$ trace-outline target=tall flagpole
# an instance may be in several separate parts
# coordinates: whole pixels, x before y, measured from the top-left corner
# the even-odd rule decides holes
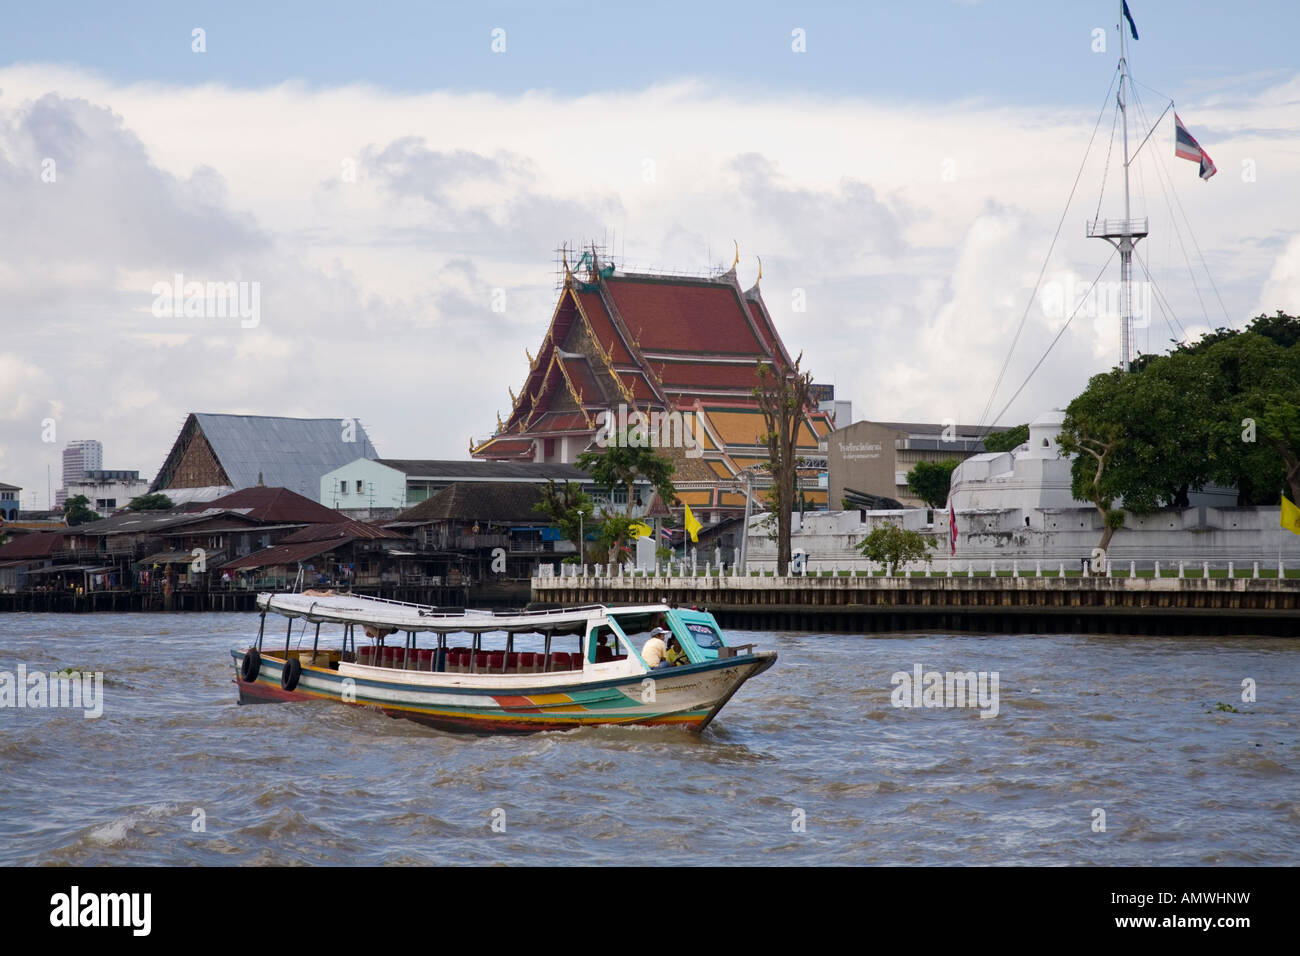
[[[1121,48],[1119,61],[1120,77],[1117,101],[1123,128],[1124,218],[1120,220],[1098,219],[1088,223],[1087,236],[1106,239],[1119,251],[1121,263],[1120,366],[1123,371],[1130,372],[1132,361],[1132,321],[1131,260],[1136,241],[1147,235],[1147,220],[1136,221],[1131,218],[1129,168],[1130,162],[1127,123],[1127,65],[1126,52],[1124,0],[1120,1],[1118,26]]]
[[[1126,229],[1130,234],[1122,236],[1120,240],[1121,272],[1121,367],[1126,373],[1131,368],[1131,258],[1134,245],[1130,230]],[[1131,224],[1129,172],[1129,162],[1125,85],[1127,74],[1124,5],[1125,0],[1121,0],[1120,15],[1118,23],[1121,46],[1119,92],[1119,108],[1121,112],[1121,124],[1123,128],[1124,163],[1125,224]]]

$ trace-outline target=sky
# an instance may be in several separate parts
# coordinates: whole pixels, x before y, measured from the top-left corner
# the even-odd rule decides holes
[[[1120,132],[1114,123],[1117,3],[922,0],[910,3],[713,4],[145,3],[14,6],[0,35],[0,386],[0,481],[22,486],[25,509],[45,506],[47,465],[58,488],[61,450],[71,439],[101,439],[105,468],[135,469],[152,479],[189,411],[359,418],[384,457],[460,458],[506,414],[555,307],[557,246],[603,241],[628,267],[695,272],[730,266],[738,244],[740,284],[760,286],[788,348],[853,406],[855,419],[1018,423],[1067,402],[1118,359],[1117,263],[1104,241],[1083,238],[1087,219],[1124,216]],[[1294,1],[1230,5],[1132,0],[1140,40],[1128,41],[1132,216],[1149,218],[1151,234],[1138,245],[1136,347],[1143,352],[1267,311],[1300,311],[1300,70],[1292,53],[1300,12]],[[174,282],[235,283],[249,314],[173,312],[158,291]],[[1220,170],[1208,183],[1174,153],[1170,101]]]

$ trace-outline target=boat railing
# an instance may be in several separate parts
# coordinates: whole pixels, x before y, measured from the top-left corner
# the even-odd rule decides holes
[[[607,605],[597,604],[574,606],[557,609],[516,610],[506,609],[465,609],[454,611],[442,611],[427,605],[387,598],[348,594],[339,594],[333,596],[358,598],[370,603],[378,603],[397,608],[414,609],[423,620],[462,620],[467,617],[514,618],[536,618],[595,612],[607,610]],[[300,609],[285,609],[272,606],[272,601],[280,594],[268,593],[266,608],[271,611],[301,613]],[[300,593],[294,597],[304,597]]]

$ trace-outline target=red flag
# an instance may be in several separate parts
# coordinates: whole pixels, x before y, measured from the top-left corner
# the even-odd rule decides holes
[[[955,556],[957,535],[957,529],[955,515],[955,511],[950,500],[950,554]]]
[[[1182,158],[1200,163],[1200,177],[1207,182],[1218,170],[1209,156],[1186,128],[1175,112],[1176,149],[1175,154],[1178,158]]]

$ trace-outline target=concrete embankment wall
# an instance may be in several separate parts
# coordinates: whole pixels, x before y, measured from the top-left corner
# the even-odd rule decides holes
[[[791,547],[805,551],[812,569],[865,568],[868,564],[856,548],[875,527],[888,522],[919,532],[935,542],[932,563],[936,572],[945,573],[949,565],[963,571],[972,560],[982,570],[990,559],[999,561],[1004,569],[1015,559],[1023,569],[1041,561],[1044,568],[1078,570],[1080,558],[1091,555],[1103,532],[1096,509],[1010,510],[957,513],[957,555],[950,556],[948,515],[935,511],[933,524],[927,526],[925,509],[890,512],[810,512],[794,516]],[[1293,569],[1300,564],[1300,537],[1280,527],[1278,507],[1240,508],[1195,507],[1146,515],[1126,514],[1126,526],[1115,533],[1108,550],[1111,562],[1124,568],[1133,561],[1139,569],[1150,570],[1157,561],[1167,569],[1182,561],[1195,566],[1208,561],[1214,568],[1225,568],[1230,561],[1238,568],[1250,569],[1256,561],[1264,568],[1275,568],[1280,560]],[[748,566],[752,570],[774,571],[777,547],[761,517],[750,521]]]
[[[588,604],[638,604],[664,601],[711,610],[725,626],[734,628],[816,630],[866,633],[922,630],[1003,633],[1078,633],[1300,636],[1300,579],[1192,578],[878,577],[685,577],[639,576],[534,578],[533,599],[536,606],[572,606]]]

